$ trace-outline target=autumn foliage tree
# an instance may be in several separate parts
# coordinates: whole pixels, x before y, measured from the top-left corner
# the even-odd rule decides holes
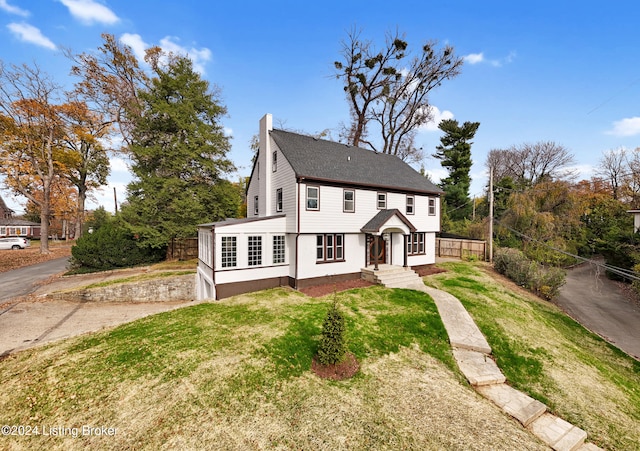
[[[3,163],[0,169],[9,188],[26,197],[39,208],[41,219],[41,253],[49,253],[48,241],[51,206],[52,186],[56,177],[64,170],[60,162],[64,149],[59,145],[64,132],[63,123],[60,117],[58,104],[60,91],[60,87],[36,66],[21,65],[8,67],[0,62],[0,159]]]

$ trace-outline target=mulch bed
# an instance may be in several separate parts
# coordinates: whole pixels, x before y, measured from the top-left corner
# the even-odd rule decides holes
[[[321,378],[336,380],[344,380],[352,377],[359,371],[359,364],[353,354],[349,352],[343,362],[337,364],[325,365],[320,364],[315,356],[313,357],[311,369],[315,374]]]
[[[321,297],[335,292],[339,292],[351,289],[365,287],[373,285],[373,284],[362,279],[354,279],[352,280],[309,287],[298,290],[310,297]]]

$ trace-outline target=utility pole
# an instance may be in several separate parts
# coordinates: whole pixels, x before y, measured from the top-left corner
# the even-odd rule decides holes
[[[113,189],[114,197],[115,211],[116,216],[118,212],[117,196],[116,192],[116,188],[114,185]]]
[[[493,259],[493,231],[494,209],[494,204],[493,181],[493,167],[490,167],[489,195],[489,262],[492,263]]]

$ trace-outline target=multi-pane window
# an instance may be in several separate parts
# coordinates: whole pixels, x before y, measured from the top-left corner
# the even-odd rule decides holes
[[[409,255],[418,255],[425,254],[425,233],[421,232],[411,233],[408,238],[408,247],[407,251]]]
[[[285,235],[274,235],[273,238],[273,263],[276,264],[285,263]]]
[[[317,235],[316,242],[316,261],[323,262],[340,261],[344,260],[344,234],[325,234],[323,235]]]
[[[248,266],[258,266],[262,264],[262,236],[248,236]]]
[[[380,209],[386,209],[387,197],[386,193],[377,193],[377,208]]]
[[[307,197],[306,195],[307,207],[306,205],[307,210],[319,210],[319,187],[308,186],[307,189]]]
[[[272,155],[272,172],[276,172],[277,170],[277,151],[274,151]]]
[[[343,195],[343,211],[346,212],[355,212],[355,191],[353,190],[344,190]]]
[[[260,197],[256,196],[254,198],[254,215],[258,215],[259,213],[259,198]]]
[[[276,211],[278,212],[282,212],[283,210],[283,193],[282,188],[280,188],[276,190]]]
[[[429,198],[428,201],[428,215],[434,216],[435,214],[436,216],[436,202],[435,198]]]
[[[414,196],[407,196],[406,199],[406,214],[409,215],[413,215],[414,213],[414,204],[415,200]]]
[[[236,267],[237,263],[237,238],[233,236],[222,236],[221,239],[221,249],[222,267],[225,268],[232,267]]]

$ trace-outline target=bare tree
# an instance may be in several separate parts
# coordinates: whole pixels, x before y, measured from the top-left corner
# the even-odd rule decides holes
[[[600,177],[610,185],[613,194],[613,198],[617,200],[620,196],[620,191],[625,181],[625,175],[628,171],[627,153],[625,147],[621,147],[617,149],[612,149],[604,152],[602,157],[599,162],[595,172],[596,175]]]
[[[415,134],[418,128],[428,122],[432,116],[428,98],[429,93],[444,81],[459,74],[463,59],[455,56],[453,47],[447,45],[438,50],[436,42],[429,42],[423,45],[418,56],[411,58],[408,49],[409,45],[399,33],[387,34],[385,45],[381,50],[376,49],[371,41],[361,39],[358,31],[352,30],[343,44],[342,60],[334,63],[337,78],[342,80],[350,109],[351,121],[342,134],[352,146],[366,145],[373,150],[400,156],[405,159],[415,158],[419,151],[414,145]],[[374,123],[380,133],[380,141],[371,138],[370,127]]]
[[[563,146],[551,141],[541,141],[534,144],[527,143],[517,146],[513,146],[507,149],[494,149],[489,152],[486,163],[487,168],[493,167],[495,180],[499,180],[510,176],[517,185],[532,186],[545,180],[564,180],[569,179],[575,175],[575,171],[569,167],[576,163],[573,155]]]

